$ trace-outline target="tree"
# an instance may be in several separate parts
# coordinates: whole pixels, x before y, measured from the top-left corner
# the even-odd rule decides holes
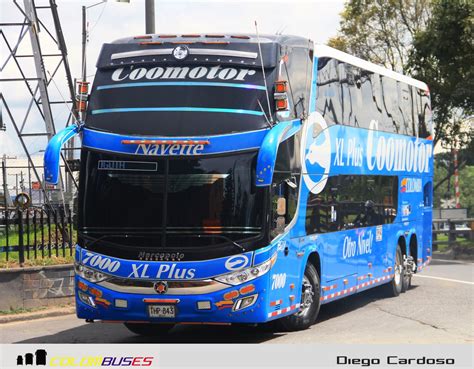
[[[463,0],[435,0],[432,5],[432,14],[424,30],[419,31],[414,37],[413,46],[409,60],[409,67],[416,77],[426,82],[430,88],[434,116],[435,130],[435,142],[440,141],[449,147],[462,144],[468,144],[472,137],[472,132],[468,124],[472,124],[474,89],[474,2]]]
[[[414,36],[424,28],[430,16],[430,0],[349,0],[346,4],[344,10],[341,14],[340,30],[337,35],[329,40],[328,45],[361,58],[400,72],[406,72],[408,60],[412,50],[412,43]]]

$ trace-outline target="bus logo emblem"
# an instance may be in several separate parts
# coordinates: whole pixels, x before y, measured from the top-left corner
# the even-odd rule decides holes
[[[178,45],[173,51],[173,57],[177,60],[184,60],[189,54],[189,49],[187,46],[183,45]]]
[[[226,270],[227,269],[231,271],[239,270],[243,268],[248,265],[249,260],[247,256],[245,255],[235,255],[227,260],[225,263]]]
[[[154,284],[154,288],[155,292],[160,293],[158,294],[163,294],[167,292],[168,288],[168,286],[167,282],[163,281],[159,281]]]
[[[323,190],[326,184],[331,164],[331,142],[327,125],[323,117],[318,113],[313,113],[309,116],[304,141],[304,147],[302,161],[303,176],[305,184],[312,193],[317,194]]]

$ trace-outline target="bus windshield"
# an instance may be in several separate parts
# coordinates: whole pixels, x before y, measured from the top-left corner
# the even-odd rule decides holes
[[[263,210],[263,190],[254,186],[256,152],[227,156],[218,156],[203,158],[142,158],[138,159],[89,151],[84,151],[82,161],[84,177],[81,179],[79,221],[80,231],[96,238],[109,235],[108,240],[116,239],[116,243],[144,247],[175,247],[182,246],[193,247],[201,245],[216,245],[258,236],[261,232],[264,217]],[[126,239],[122,235],[135,236]]]
[[[113,69],[98,69],[89,101],[86,126],[119,134],[169,136],[193,136],[222,134],[261,129],[267,127],[263,108],[268,116],[268,109],[263,74],[260,69],[245,66],[197,65],[180,65],[162,66],[125,66]],[[272,85],[274,68],[266,70],[268,86]]]

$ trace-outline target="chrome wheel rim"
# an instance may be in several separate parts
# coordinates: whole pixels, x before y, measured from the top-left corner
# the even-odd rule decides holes
[[[398,252],[396,258],[396,263],[394,272],[395,276],[394,275],[395,284],[398,285],[400,284],[403,269]]]
[[[310,308],[313,303],[313,299],[314,293],[313,288],[309,280],[306,276],[303,277],[302,292],[300,308],[299,312],[296,314],[299,316],[303,316],[307,314]]]

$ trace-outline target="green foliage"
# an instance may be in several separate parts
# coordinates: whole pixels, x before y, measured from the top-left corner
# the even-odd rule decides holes
[[[459,170],[459,185],[461,194],[460,203],[462,208],[467,208],[468,217],[474,217],[474,165],[467,165]],[[436,188],[434,192],[434,207],[439,208],[441,203],[441,199],[447,197],[451,198],[454,197],[454,177],[451,175],[450,191],[448,191],[448,181],[446,181]],[[441,160],[438,160],[438,156],[435,162],[434,182],[438,183],[448,175],[448,170]]]
[[[473,114],[474,82],[474,1],[458,0],[435,0],[433,4],[431,16],[425,30],[419,32],[414,36],[413,48],[410,58],[410,67],[416,73],[416,77],[425,81],[430,87],[432,102],[435,113],[435,141],[444,141],[449,145],[453,139],[470,141],[470,131],[466,131],[467,137],[460,137],[463,122],[465,117]]]
[[[430,13],[430,0],[349,0],[346,4],[344,10],[341,14],[340,30],[338,35],[329,40],[328,45],[359,57],[401,72],[405,71],[412,45],[412,41],[415,34],[424,28]]]

